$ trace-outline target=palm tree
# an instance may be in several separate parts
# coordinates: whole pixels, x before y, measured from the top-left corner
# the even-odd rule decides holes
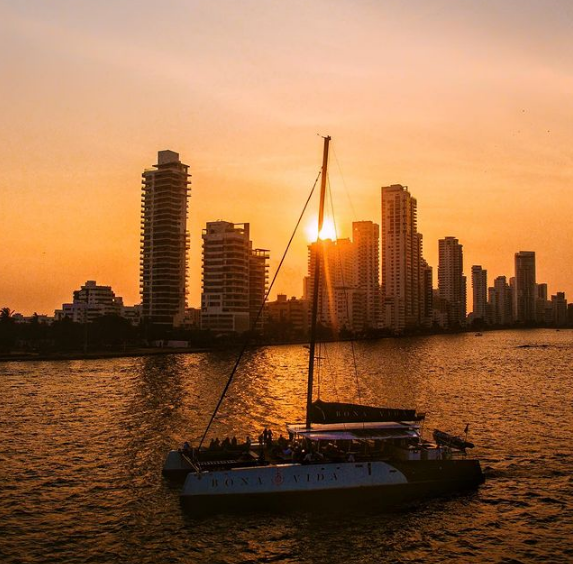
[[[14,332],[15,320],[13,316],[14,312],[9,307],[5,307],[0,310],[0,351],[9,353],[15,342],[15,336]]]
[[[8,323],[14,320],[13,316],[15,312],[8,307],[3,307],[0,311],[0,322],[4,323]]]

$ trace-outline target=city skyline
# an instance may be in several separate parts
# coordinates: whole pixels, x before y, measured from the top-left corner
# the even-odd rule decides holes
[[[179,19],[157,11],[152,3],[141,2],[136,13],[127,7],[76,5],[56,1],[48,5],[4,4],[0,44],[3,52],[18,52],[20,57],[2,61],[6,87],[2,101],[4,130],[9,141],[0,148],[5,166],[0,184],[0,244],[7,250],[0,278],[0,301],[26,314],[53,310],[69,299],[69,290],[92,278],[112,287],[130,304],[139,303],[139,176],[159,149],[174,148],[190,166],[193,184],[188,223],[190,236],[188,304],[196,307],[200,303],[201,228],[217,218],[250,223],[258,245],[272,250],[270,269],[272,273],[316,174],[320,145],[314,136],[317,132],[334,136],[331,184],[338,196],[340,237],[349,237],[353,221],[379,221],[379,187],[399,183],[411,187],[419,205],[418,230],[424,234],[424,257],[435,270],[438,263],[438,240],[452,234],[463,244],[465,265],[481,264],[491,279],[512,274],[515,251],[536,251],[538,276],[554,291],[573,295],[570,265],[573,261],[570,187],[572,183],[570,93],[573,86],[568,25],[573,9],[566,1],[544,6],[531,2],[435,3],[406,7],[342,3],[325,11],[326,4],[277,6],[254,2],[242,7],[223,2],[217,6],[178,2]],[[277,284],[276,292],[299,295],[306,268],[306,239],[300,238],[293,250],[294,261]]]
[[[412,197],[413,207],[413,211],[405,214],[413,213],[413,225],[407,229],[409,233],[413,227],[412,236],[417,241],[416,246],[419,256],[417,260],[421,264],[413,270],[417,271],[419,267],[433,269],[435,270],[433,285],[434,290],[440,292],[439,275],[440,258],[442,246],[445,241],[454,240],[458,242],[457,238],[449,235],[437,241],[438,253],[436,265],[428,264],[421,254],[423,235],[416,230],[417,214],[416,206],[417,202],[416,198]],[[378,230],[378,225],[370,219],[366,219],[353,222],[349,230],[347,225],[342,225],[330,216],[325,215],[325,224],[321,233],[321,239],[332,242],[335,246],[338,244],[344,244],[350,240],[346,233],[356,234],[356,225],[361,224],[373,224]],[[481,265],[467,265],[466,261],[466,266],[461,268],[460,275],[463,275],[463,289],[464,303],[468,304],[464,308],[465,313],[460,316],[465,319],[465,314],[474,313],[475,313],[475,305],[472,295],[475,297],[475,293],[471,291],[470,284],[472,284],[472,276],[474,268],[482,269]],[[306,228],[298,231],[298,242],[304,239],[307,250],[310,250],[316,239],[316,228],[315,224],[316,218],[311,214],[307,214],[305,221]],[[176,162],[177,166],[182,166],[184,170],[184,176],[189,177],[193,176],[188,171],[188,165],[182,165],[179,160],[179,154],[170,150],[160,150],[158,153],[158,162],[161,163],[165,159],[165,165],[169,167],[171,161]],[[182,283],[184,290],[179,291],[179,296],[185,296],[185,303],[189,302],[187,291],[187,279],[191,280],[189,285],[193,285],[194,274],[201,276],[204,267],[197,273],[189,273],[189,260],[187,259],[184,264],[184,268],[178,276],[182,276]],[[518,279],[517,257],[523,255],[536,255],[536,251],[515,251],[512,263],[514,269],[509,271],[509,275],[502,274],[497,278],[502,278],[513,279],[511,275]],[[390,189],[398,190],[401,195],[406,196],[409,202],[410,198],[410,194],[407,186],[397,184],[387,187],[382,186],[380,189],[382,208],[384,211],[385,192]],[[143,195],[141,201],[142,222],[146,206],[144,198],[146,192],[146,188],[149,183],[149,177],[155,175],[157,168],[146,168],[143,175]],[[186,221],[187,209],[190,204],[186,201],[183,206],[182,213],[183,244],[183,248],[188,248],[189,233],[186,230]],[[299,292],[292,292],[292,297],[304,297],[307,291],[305,282],[306,272],[303,272],[300,279],[295,281],[293,285],[301,287]],[[201,282],[201,292],[199,295],[199,304],[191,303],[187,303],[188,307],[201,309],[202,305],[202,300],[201,298],[203,286]],[[286,292],[275,289],[269,297],[271,300],[276,298],[280,295],[291,295]],[[377,242],[377,247],[381,257],[384,255],[384,236],[382,240]],[[403,322],[397,322],[394,321],[389,324],[399,331],[405,326]],[[378,272],[381,281],[384,274],[383,261],[379,261]],[[552,288],[547,297],[553,292],[567,295],[567,291]],[[413,322],[413,326],[418,325],[424,325],[424,322],[418,313],[419,320]],[[142,305],[141,285],[139,299],[133,302],[134,305]],[[384,300],[384,295],[383,284],[381,284],[379,289],[381,293],[379,299]],[[176,319],[182,320],[184,315],[184,309],[177,314]],[[207,225],[219,223],[229,223],[218,219],[216,222],[208,221]],[[141,262],[140,273],[140,280],[143,280],[143,266],[144,262]],[[13,311],[29,316],[32,312],[23,312],[20,310]],[[466,288],[466,270],[468,270],[470,277]],[[545,286],[545,292],[547,293],[548,284],[545,282],[540,285]],[[140,261],[144,261],[145,252],[143,250]],[[141,231],[139,235],[143,238],[146,231]],[[393,319],[396,314],[386,313]],[[203,229],[203,245],[204,247],[205,229]],[[380,310],[384,309],[382,302],[379,303]],[[401,255],[403,250],[399,244],[398,246]],[[201,262],[204,263],[204,257],[201,253]],[[246,222],[247,230],[250,230],[250,225]],[[418,296],[416,295],[414,302],[418,303]],[[36,313],[40,310],[36,307],[33,312]],[[328,198],[332,198],[332,194],[328,193]],[[334,209],[334,204],[331,202],[331,209]],[[404,257],[411,255],[405,252]],[[58,305],[54,310],[58,313]],[[40,313],[45,316],[46,312],[43,311]],[[143,318],[147,317],[144,310]],[[417,280],[415,286],[421,282]],[[141,229],[143,229],[143,223],[141,223]],[[268,250],[264,251],[268,256]],[[144,249],[142,242],[141,249]],[[185,182],[190,185],[190,181]],[[483,272],[487,273],[487,268]],[[382,248],[379,247],[382,242]],[[188,200],[189,196],[184,199]],[[384,220],[382,216],[382,224]],[[489,287],[493,290],[493,286]]]

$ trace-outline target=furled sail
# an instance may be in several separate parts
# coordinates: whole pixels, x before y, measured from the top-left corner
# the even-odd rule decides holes
[[[321,424],[344,423],[377,422],[406,421],[419,421],[425,417],[421,414],[417,414],[415,410],[367,406],[349,403],[331,402],[324,402],[321,400],[317,400],[312,403],[310,413],[310,419],[312,423]]]

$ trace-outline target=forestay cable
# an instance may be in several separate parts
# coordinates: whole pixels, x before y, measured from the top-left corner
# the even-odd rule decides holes
[[[262,302],[255,319],[251,325],[251,330],[247,336],[218,402],[198,446],[200,449],[213,422],[224,399],[243,356],[248,346],[254,329],[259,320],[265,305],[281,268],[283,264],[289,249],[308,206],[313,194],[321,172],[319,172],[314,182],[312,189],[307,199],[284,252],[280,262]]]

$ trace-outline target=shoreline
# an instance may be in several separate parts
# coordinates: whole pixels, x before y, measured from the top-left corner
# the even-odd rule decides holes
[[[187,354],[208,352],[214,349],[204,348],[190,348],[148,348],[134,349],[126,351],[95,351],[86,353],[78,351],[50,353],[51,354],[33,353],[24,353],[20,352],[8,355],[0,355],[0,363],[9,362],[34,362],[84,360],[95,360],[115,358],[126,358],[152,356],[158,356],[170,354]]]
[[[85,360],[96,360],[118,358],[128,358],[152,356],[159,356],[173,354],[192,354],[213,352],[238,348],[242,347],[242,343],[232,343],[225,347],[217,346],[208,347],[156,348],[140,348],[122,351],[94,351],[85,353],[80,351],[45,353],[29,353],[21,352],[0,355],[0,363],[11,362],[35,362]],[[327,340],[323,342],[376,341],[386,339],[398,339],[467,334],[489,333],[499,331],[528,331],[542,329],[553,331],[565,331],[573,329],[569,327],[554,328],[550,327],[500,327],[490,329],[457,331],[453,332],[419,333],[408,335],[390,335],[374,337],[366,337],[350,339]],[[292,341],[288,342],[266,342],[254,343],[247,348],[254,348],[274,346],[306,345],[307,341]]]

